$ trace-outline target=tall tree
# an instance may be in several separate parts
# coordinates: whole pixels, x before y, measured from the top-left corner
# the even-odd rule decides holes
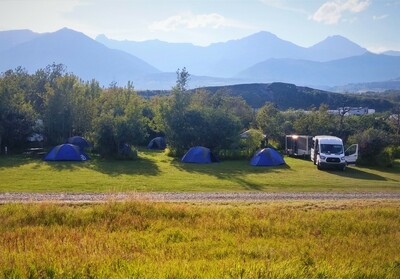
[[[146,133],[147,120],[143,114],[144,106],[143,100],[134,92],[132,88],[122,88],[112,87],[102,93],[99,100],[97,116],[94,122],[94,138],[97,146],[100,152],[103,156],[117,156],[121,151],[125,144],[136,144],[143,143]]]
[[[265,134],[268,141],[273,140],[271,141],[280,142],[284,137],[284,133],[282,125],[283,121],[283,117],[280,111],[276,107],[273,103],[267,103],[261,108],[260,108],[256,115],[256,123],[258,128]]]
[[[10,70],[1,75],[0,80],[0,152],[6,145],[9,149],[22,148],[26,141],[27,136],[32,133],[36,117],[35,112],[30,102],[26,98],[25,92],[30,89],[30,78],[26,71],[22,68],[18,68],[14,71]]]

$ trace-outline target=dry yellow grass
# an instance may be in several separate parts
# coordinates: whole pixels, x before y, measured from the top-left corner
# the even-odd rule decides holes
[[[0,277],[7,278],[305,278],[400,278],[400,201],[371,201],[349,201],[245,203],[162,203],[136,202],[76,205],[50,204],[8,204],[0,206]]]

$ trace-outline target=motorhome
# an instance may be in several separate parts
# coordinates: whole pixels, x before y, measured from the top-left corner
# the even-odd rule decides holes
[[[345,171],[347,164],[355,164],[358,156],[358,144],[351,145],[345,152],[342,139],[332,136],[316,136],[312,138],[311,159],[318,169],[329,168],[337,168]]]

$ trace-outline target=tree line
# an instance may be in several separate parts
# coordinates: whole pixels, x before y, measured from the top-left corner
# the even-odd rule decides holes
[[[31,74],[21,67],[14,70],[8,70],[0,75],[0,146],[3,153],[5,146],[12,152],[19,152],[27,148],[27,137],[33,133],[42,134],[48,147],[63,143],[68,137],[79,135],[89,139],[94,145],[94,150],[104,157],[118,157],[125,145],[144,146],[155,136],[166,136],[169,154],[179,156],[192,146],[200,145],[208,147],[224,158],[241,158],[250,156],[256,149],[269,144],[279,148],[283,147],[285,134],[294,134],[315,135],[320,134],[341,136],[348,143],[359,142],[363,158],[367,162],[381,162],[383,157],[389,165],[399,148],[400,110],[392,112],[371,115],[355,116],[333,115],[329,113],[326,104],[306,111],[290,109],[281,112],[273,103],[266,103],[257,112],[240,97],[230,95],[225,91],[209,92],[204,89],[188,90],[190,75],[185,68],[177,70],[177,81],[170,94],[145,98],[138,95],[131,82],[122,87],[112,82],[107,88],[101,87],[96,80],[82,81],[79,77],[67,72],[63,64],[52,64]],[[243,138],[238,135],[245,130],[249,130],[248,137]]]

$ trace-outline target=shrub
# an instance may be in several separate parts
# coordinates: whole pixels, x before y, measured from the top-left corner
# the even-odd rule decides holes
[[[349,138],[349,142],[358,143],[359,145],[359,158],[357,162],[361,165],[390,165],[391,157],[389,150],[383,151],[388,147],[390,143],[389,136],[385,131],[370,128]]]

